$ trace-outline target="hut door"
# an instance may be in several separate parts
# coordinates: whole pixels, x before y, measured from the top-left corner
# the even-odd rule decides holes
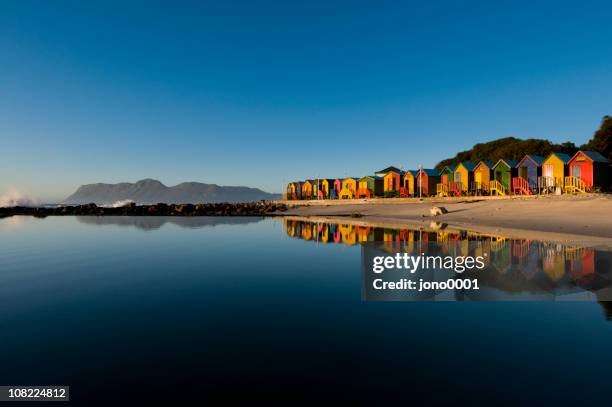
[[[580,179],[581,179],[581,167],[577,165],[573,166],[572,167],[571,175]]]
[[[553,165],[544,165],[543,168],[543,177],[548,177],[552,178],[553,176]]]
[[[482,173],[483,172],[479,171],[475,173],[475,181],[477,184],[481,184],[482,182]]]
[[[520,167],[519,170],[519,177],[523,178],[524,179],[528,179],[528,168],[526,167]]]
[[[444,174],[443,176],[442,174],[442,184],[446,185],[447,183],[448,185],[448,174]]]

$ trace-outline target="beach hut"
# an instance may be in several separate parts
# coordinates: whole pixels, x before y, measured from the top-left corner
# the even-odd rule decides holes
[[[349,177],[342,180],[342,187],[339,194],[339,199],[352,199],[356,197],[357,184],[360,177]]]
[[[313,196],[313,185],[315,181],[311,180],[306,180],[302,185],[302,199],[311,199]]]
[[[398,170],[387,171],[383,178],[384,182],[384,196],[399,196],[401,185],[402,180],[404,173]]]
[[[453,177],[454,177],[454,184],[451,184],[451,191],[454,191],[456,195],[467,194],[470,185],[473,181],[475,164],[468,162],[460,162],[455,169]]]
[[[474,179],[471,185],[470,190],[474,195],[481,195],[489,193],[489,185],[492,178],[493,173],[492,171],[493,165],[491,162],[483,160],[478,163],[475,167],[473,172],[474,174]]]
[[[434,169],[420,169],[417,174],[414,190],[414,196],[432,196],[436,194],[436,187],[440,182],[441,179],[438,171]]]
[[[437,186],[436,191],[439,196],[448,196],[450,193],[450,186],[453,181],[453,176],[455,169],[455,165],[450,165],[444,167],[440,172],[440,178],[441,178],[440,182]]]
[[[383,178],[376,176],[365,176],[358,180],[358,186],[356,194],[358,198],[371,198],[375,196],[383,196],[384,190],[384,182]]]
[[[335,179],[333,183],[333,189],[332,194],[336,200],[337,198],[338,200],[342,187],[342,179],[340,178],[336,179]]]
[[[296,195],[296,199],[300,200],[303,199],[302,196],[302,190],[303,182],[301,181],[296,181],[298,182],[294,182]]]
[[[333,189],[333,185],[334,181],[333,179],[321,178],[323,179],[318,179],[315,185],[314,195],[319,199],[326,199],[330,198],[330,193]]]
[[[568,192],[585,192],[597,188],[604,190],[610,189],[612,179],[610,177],[610,163],[604,156],[597,152],[580,150],[568,161],[569,175],[565,179],[565,186]]]
[[[498,195],[502,195],[509,194],[511,190],[512,178],[517,176],[517,161],[505,159],[500,159],[493,167],[493,180],[490,184],[491,188],[491,194],[495,193]]]
[[[296,184],[295,182],[291,182],[287,185],[286,192],[286,199],[289,200],[296,200],[298,199],[298,195],[296,189]]]
[[[407,196],[415,196],[415,192],[416,179],[418,172],[418,170],[409,170],[404,174],[403,181],[403,188],[405,189]]]
[[[542,164],[545,158],[537,155],[526,155],[517,163],[517,176],[512,180],[513,186],[513,192],[516,194],[530,194],[537,189],[538,178],[542,176]]]
[[[558,187],[563,189],[564,182],[564,178],[567,174],[567,170],[568,164],[571,158],[566,154],[562,153],[550,153],[542,163],[542,175],[538,183],[539,183],[538,188],[544,191],[552,191]]]
[[[392,166],[390,166],[382,170],[375,172],[375,174],[374,175],[382,178],[390,172],[394,172],[399,173],[402,171],[396,167]]]

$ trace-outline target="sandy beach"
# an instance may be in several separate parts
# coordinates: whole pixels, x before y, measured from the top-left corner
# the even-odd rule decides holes
[[[281,201],[291,207],[284,215],[322,220],[352,222],[363,222],[385,227],[421,227],[429,229],[439,228],[441,223],[446,227],[451,227],[518,238],[559,241],[565,243],[587,244],[612,249],[612,195],[594,194],[577,195],[502,197],[424,198],[355,200],[301,201]],[[435,206],[447,208],[448,213],[434,217],[430,215],[430,209]]]

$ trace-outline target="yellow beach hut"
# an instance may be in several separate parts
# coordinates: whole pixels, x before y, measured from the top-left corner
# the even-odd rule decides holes
[[[416,178],[419,172],[418,170],[407,170],[403,178],[403,186],[407,193],[407,195],[412,197],[415,196],[415,192]]]
[[[489,194],[489,184],[492,178],[493,171],[492,173],[493,164],[488,161],[483,160],[478,163],[474,169],[474,180],[471,185],[470,191],[476,195]]]
[[[339,195],[339,199],[352,199],[356,197],[357,185],[359,177],[350,177],[342,179],[341,190]]]
[[[542,163],[542,175],[539,182],[540,189],[547,191],[552,191],[558,187],[563,188],[564,184],[564,178],[568,172],[568,164],[571,159],[567,154],[561,153],[551,153]]]
[[[312,180],[305,180],[303,184],[302,185],[302,199],[311,199],[313,195],[313,187],[314,181]]]
[[[466,194],[468,191],[471,182],[473,182],[475,164],[468,162],[461,162],[455,170],[454,175],[454,190],[456,194]]]

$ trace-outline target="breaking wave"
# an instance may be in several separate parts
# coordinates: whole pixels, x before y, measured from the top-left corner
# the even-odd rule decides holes
[[[37,200],[22,193],[16,190],[10,190],[0,196],[0,207],[26,206],[35,206],[39,203]]]

